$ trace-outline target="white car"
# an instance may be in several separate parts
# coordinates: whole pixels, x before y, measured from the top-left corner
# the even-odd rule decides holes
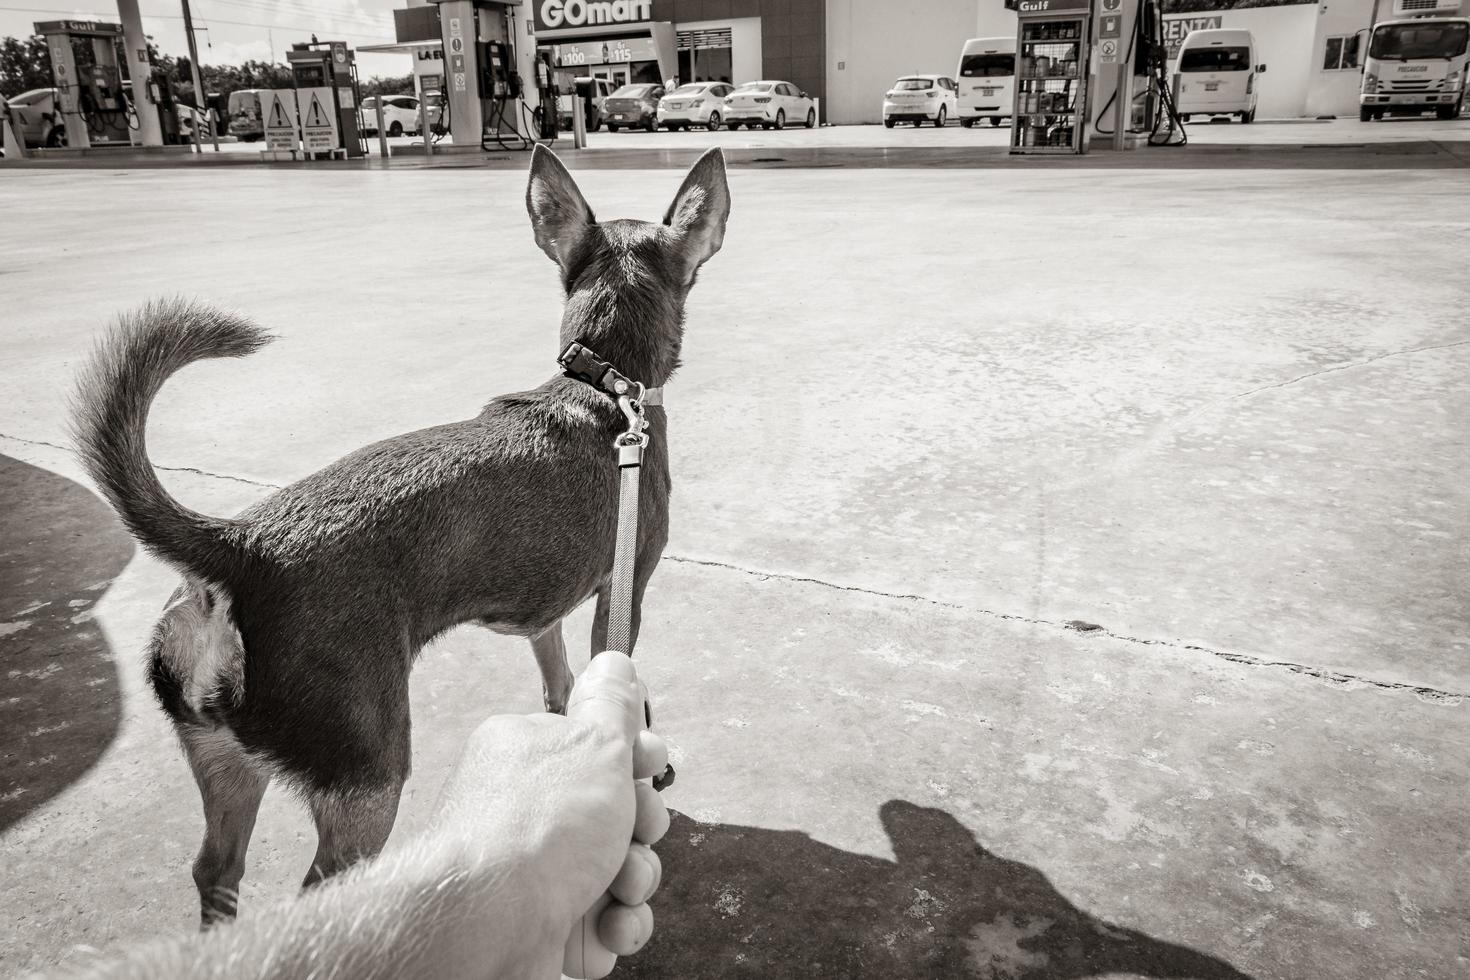
[[[420,129],[419,100],[413,95],[391,95],[382,97],[384,125],[387,136],[417,135]],[[377,135],[376,105],[380,97],[369,96],[362,99],[358,112],[359,128],[366,136]],[[434,121],[431,114],[430,124]]]
[[[7,100],[10,114],[18,138],[27,146],[61,147],[66,145],[66,134],[61,115],[56,111],[55,88],[43,88],[26,91]]]
[[[949,118],[958,114],[958,90],[954,79],[947,76],[927,74],[900,77],[886,94],[883,103],[883,119],[885,127],[892,128],[899,122],[911,122],[917,127],[930,120],[937,127],[944,127]]]
[[[686,129],[693,125],[700,125],[711,131],[717,131],[722,124],[725,99],[735,91],[734,85],[718,82],[698,82],[684,85],[663,97],[659,103],[657,113],[657,124],[669,130]]]
[[[815,103],[808,95],[789,82],[770,80],[747,82],[737,87],[724,101],[724,122],[731,130],[739,129],[742,124],[754,130],[758,126],[766,129],[782,129],[788,124],[804,124],[807,129],[816,127]]]

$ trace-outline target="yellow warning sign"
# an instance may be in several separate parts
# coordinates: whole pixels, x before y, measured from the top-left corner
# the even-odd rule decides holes
[[[297,98],[301,113],[303,149],[309,153],[330,152],[339,146],[335,114],[335,105],[331,87],[297,89]]]
[[[287,90],[269,90],[261,92],[260,96],[265,113],[264,129],[268,150],[295,150],[299,139],[296,124],[295,102],[292,91]]]

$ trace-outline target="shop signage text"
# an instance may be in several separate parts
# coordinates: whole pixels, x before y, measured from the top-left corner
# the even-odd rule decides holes
[[[563,42],[552,46],[553,60],[556,67],[572,67],[590,65],[627,63],[655,60],[657,56],[656,48],[651,38],[630,38],[605,41]]]
[[[549,29],[644,21],[652,18],[652,0],[540,0],[536,8],[538,15],[538,27]]]
[[[1205,16],[1164,17],[1163,22],[1163,33],[1168,52],[1168,60],[1177,59],[1184,39],[1192,30],[1219,29],[1222,24],[1221,14]]]
[[[1019,0],[1016,9],[1019,16],[1035,16],[1076,11],[1085,11],[1090,10],[1091,6],[1090,0]]]

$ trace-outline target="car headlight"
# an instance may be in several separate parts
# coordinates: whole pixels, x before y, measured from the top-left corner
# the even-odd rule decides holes
[[[1377,75],[1372,73],[1365,73],[1363,80],[1362,91],[1371,93],[1378,91],[1379,80]]]
[[[1464,81],[1463,77],[1458,73],[1453,73],[1446,78],[1445,84],[1445,88],[1450,91],[1458,90],[1462,85]]]

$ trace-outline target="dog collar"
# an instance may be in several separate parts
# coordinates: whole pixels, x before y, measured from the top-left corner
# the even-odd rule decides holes
[[[567,376],[580,381],[616,399],[625,396],[632,396],[637,390],[642,389],[642,396],[637,401],[644,406],[663,406],[663,387],[647,388],[623,374],[615,367],[579,342],[573,341],[556,359]]]

